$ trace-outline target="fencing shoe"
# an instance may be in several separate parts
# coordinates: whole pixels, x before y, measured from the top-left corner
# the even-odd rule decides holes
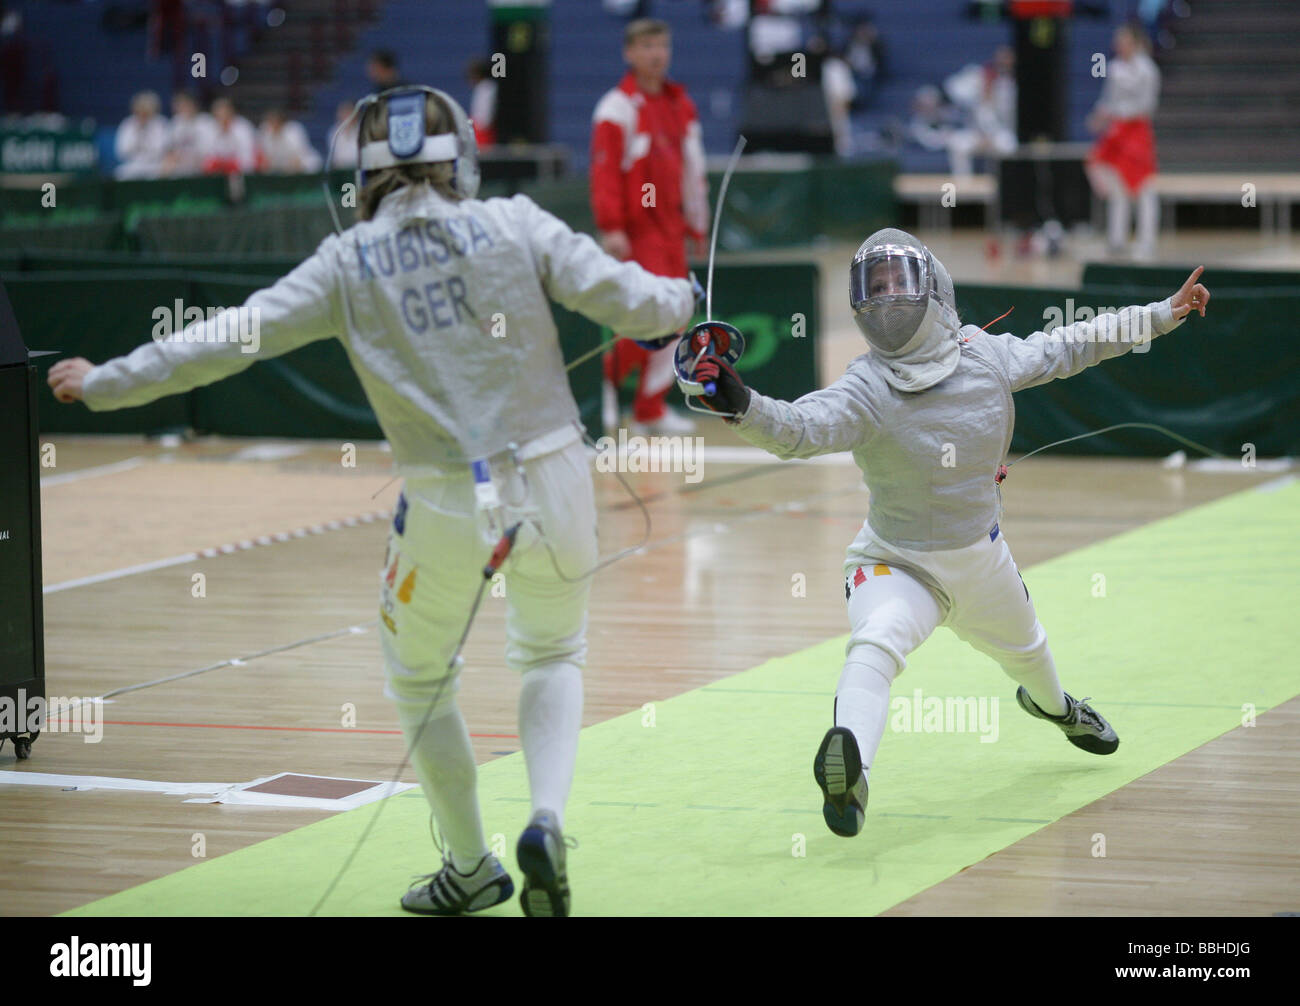
[[[483,857],[472,872],[463,874],[456,870],[450,861],[444,861],[442,869],[433,874],[422,877],[401,899],[401,906],[408,911],[427,915],[450,916],[479,911],[507,901],[514,894],[514,885],[509,875],[495,856],[489,853]]]
[[[824,795],[823,817],[831,831],[843,837],[852,837],[858,834],[863,826],[868,798],[868,783],[862,771],[859,748],[852,732],[844,727],[833,727],[825,734],[814,761],[814,776]]]
[[[554,815],[550,811],[539,810],[533,816],[517,843],[517,862],[525,875],[521,895],[521,905],[525,915],[531,917],[568,917],[570,908],[570,894],[565,866],[566,842]]]
[[[1017,701],[1022,708],[1031,715],[1054,723],[1065,733],[1068,740],[1077,747],[1094,754],[1103,755],[1113,753],[1119,745],[1119,739],[1107,721],[1087,704],[1087,699],[1077,701],[1065,693],[1068,711],[1061,717],[1049,715],[1036,705],[1022,685],[1017,692]]]

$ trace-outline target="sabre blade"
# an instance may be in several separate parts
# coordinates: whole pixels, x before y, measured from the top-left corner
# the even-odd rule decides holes
[[[737,143],[733,151],[721,183],[715,211],[709,256],[706,292],[706,320],[713,320],[712,299],[714,264],[720,219],[728,185],[739,158],[746,144],[746,139],[743,135],[738,137]]]

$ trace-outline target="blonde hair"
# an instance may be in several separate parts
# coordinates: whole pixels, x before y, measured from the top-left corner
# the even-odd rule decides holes
[[[624,47],[628,46],[642,38],[648,38],[662,36],[671,37],[671,28],[665,21],[648,18],[642,18],[631,21],[626,25],[624,33]]]
[[[373,219],[380,203],[386,196],[408,185],[427,184],[445,198],[456,202],[462,198],[453,188],[454,162],[431,163],[398,165],[369,172],[358,199],[358,215],[361,220]],[[386,142],[388,138],[387,98],[381,98],[365,110],[359,128],[359,139],[361,144],[378,141]],[[449,107],[435,94],[426,94],[425,111],[425,135],[437,135],[455,132],[455,119]]]

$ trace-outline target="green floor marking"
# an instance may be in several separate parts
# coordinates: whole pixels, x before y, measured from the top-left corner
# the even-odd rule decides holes
[[[941,629],[911,658],[893,696],[998,697],[996,742],[982,742],[980,732],[887,732],[873,772],[866,830],[850,841],[826,830],[811,769],[817,743],[828,724],[845,641],[839,637],[656,705],[655,727],[644,727],[640,710],[583,730],[567,826],[582,845],[569,854],[575,914],[872,914],[882,911],[1239,725],[1247,703],[1261,713],[1300,692],[1294,595],[1300,564],[1300,483],[1269,492],[1245,491],[1041,564],[1024,575],[1048,633],[1065,688],[1078,697],[1091,696],[1122,738],[1117,754],[1102,758],[1075,749],[1049,724],[1029,718],[1015,705],[1014,686],[994,664]],[[88,904],[67,915],[303,915],[334,876],[377,807],[338,815]],[[434,868],[424,802],[394,799],[322,914],[401,915],[396,902],[412,878]],[[519,883],[512,845],[527,816],[523,755],[514,753],[480,767],[479,780],[487,835],[504,835],[506,862]],[[520,915],[517,898],[490,914]],[[1101,575],[1106,596],[1093,597]]]

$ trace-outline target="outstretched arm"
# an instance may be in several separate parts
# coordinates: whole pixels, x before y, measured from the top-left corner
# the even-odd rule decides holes
[[[1072,376],[1091,366],[1133,350],[1144,353],[1153,338],[1166,334],[1177,328],[1193,309],[1203,317],[1210,298],[1209,290],[1197,282],[1204,268],[1199,266],[1172,298],[1142,306],[1134,306],[1045,332],[1037,332],[1022,340],[1008,334],[991,336],[991,344],[1003,358],[1013,392]]]
[[[57,399],[63,402],[83,400],[90,409],[100,411],[141,405],[217,381],[243,370],[257,360],[278,356],[313,341],[339,334],[334,273],[324,252],[319,252],[272,286],[252,294],[242,307],[226,309],[212,317],[192,324],[163,340],[143,344],[129,354],[96,366],[83,358],[64,359],[51,368],[47,379]]]
[[[701,396],[702,403],[716,411],[736,417],[727,420],[746,440],[782,459],[803,458],[853,449],[869,438],[878,426],[878,415],[866,393],[867,385],[851,370],[827,388],[803,396],[792,403],[767,397],[747,388],[729,364],[711,355],[701,361],[693,375],[698,381],[713,381],[718,391],[712,396]]]

